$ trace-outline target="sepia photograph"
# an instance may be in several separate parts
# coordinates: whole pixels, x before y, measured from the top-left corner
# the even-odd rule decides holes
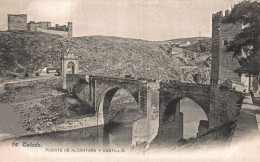
[[[218,161],[256,162],[260,161],[260,32],[260,1],[256,0],[0,0],[0,161],[103,161],[107,162],[126,161]]]

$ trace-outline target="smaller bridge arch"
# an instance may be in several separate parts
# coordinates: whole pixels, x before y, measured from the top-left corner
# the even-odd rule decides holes
[[[186,84],[182,83],[178,84],[162,83],[160,86],[160,111],[159,132],[158,134],[161,139],[169,141],[169,143],[174,143],[183,138],[183,128],[184,126],[183,119],[184,121],[183,114],[180,110],[180,101],[185,98],[189,98],[190,99],[199,105],[207,117],[208,120],[209,118],[210,106],[210,87],[206,85],[190,84]]]

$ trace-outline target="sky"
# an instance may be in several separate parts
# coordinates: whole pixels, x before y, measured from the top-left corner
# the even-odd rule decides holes
[[[242,0],[0,0],[0,31],[7,30],[7,14],[27,14],[27,21],[50,21],[52,26],[56,24],[64,25],[68,22],[73,22],[73,36],[77,37],[82,36],[100,35],[109,36],[113,36],[158,41],[180,38],[204,36],[211,37],[211,20],[212,14],[221,10],[223,11],[231,8],[231,6],[241,1]]]

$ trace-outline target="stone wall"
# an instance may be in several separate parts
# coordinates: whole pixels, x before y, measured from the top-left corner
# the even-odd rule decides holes
[[[37,23],[38,24],[40,28],[44,29],[48,29],[50,26],[50,22],[45,22],[42,21]]]
[[[34,23],[28,23],[27,26],[28,31],[36,32],[37,30],[37,28],[38,24]]]
[[[212,87],[211,91],[210,104],[209,124],[210,129],[218,127],[222,125],[231,121],[235,121],[237,118],[240,109],[239,104],[243,98],[244,94],[243,93],[231,90],[224,89],[220,89],[217,87]]]
[[[207,133],[209,128],[209,121],[205,120],[200,120],[199,124],[198,129],[197,137],[199,137]]]
[[[68,37],[69,35],[69,33],[67,31],[53,30],[46,29],[40,28],[38,26],[37,31],[38,32],[42,32],[46,33],[59,35],[63,37]]]
[[[84,87],[88,87],[88,84],[86,80],[86,75],[76,74],[66,74],[66,83],[68,92],[71,93],[78,94],[82,94],[84,90],[89,90],[87,89],[82,88]],[[83,99],[83,97],[81,95],[77,96]]]
[[[62,77],[55,77],[51,78],[44,78],[36,80],[21,81],[12,83],[6,83],[4,87],[5,91],[5,93],[14,93],[22,89],[26,89],[27,88],[36,90],[38,89],[50,87],[62,88]]]
[[[133,130],[132,135],[133,133],[132,143],[133,145],[137,145],[143,142],[145,142],[149,143],[157,136],[159,127],[159,90],[160,84],[155,82],[149,82],[145,83],[141,83],[139,95],[141,97],[139,105],[140,107],[144,106],[145,112],[143,112],[143,118],[142,118],[133,122]]]
[[[27,30],[27,15],[25,14],[16,15],[8,14],[8,31],[20,30],[25,31]]]
[[[178,102],[176,106],[170,108],[175,109],[175,111],[168,120],[164,120],[164,117],[165,111],[164,105],[161,101],[160,106],[160,119],[159,124],[158,137],[157,137],[161,142],[171,144],[171,143],[175,143],[181,139],[182,137],[183,139],[183,113],[180,112],[180,103]]]

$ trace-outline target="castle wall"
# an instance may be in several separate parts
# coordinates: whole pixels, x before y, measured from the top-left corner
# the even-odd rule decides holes
[[[25,14],[14,15],[12,14],[8,14],[8,31],[19,30],[25,31],[42,32],[46,33],[59,35],[65,37],[72,37],[72,22],[68,22],[68,26],[65,25],[59,26],[57,23],[55,27],[51,27],[51,23],[49,22],[45,22],[43,21],[36,23],[32,21],[28,23],[27,22],[27,15]]]
[[[8,14],[8,31],[20,30],[25,31],[27,30],[27,16],[26,14],[14,15]]]
[[[69,35],[70,34],[66,31],[52,30],[51,30],[40,28],[38,26],[37,31],[38,32],[42,32],[46,33],[59,35],[64,37],[68,37]]]
[[[66,25],[59,26],[57,23],[55,27],[57,29],[55,30],[66,31],[67,31],[67,29]]]
[[[210,107],[209,120],[209,125],[210,129],[215,128],[219,126],[227,123],[231,121],[235,121],[237,119],[239,110],[240,109],[239,104],[244,95],[243,93],[231,90],[221,89],[220,89],[217,87],[211,87]]]
[[[34,23],[28,23],[27,26],[27,30],[30,31],[36,32],[37,30],[37,28],[38,24]]]
[[[50,28],[50,22],[38,22],[39,27],[43,29],[48,29],[49,26]]]

